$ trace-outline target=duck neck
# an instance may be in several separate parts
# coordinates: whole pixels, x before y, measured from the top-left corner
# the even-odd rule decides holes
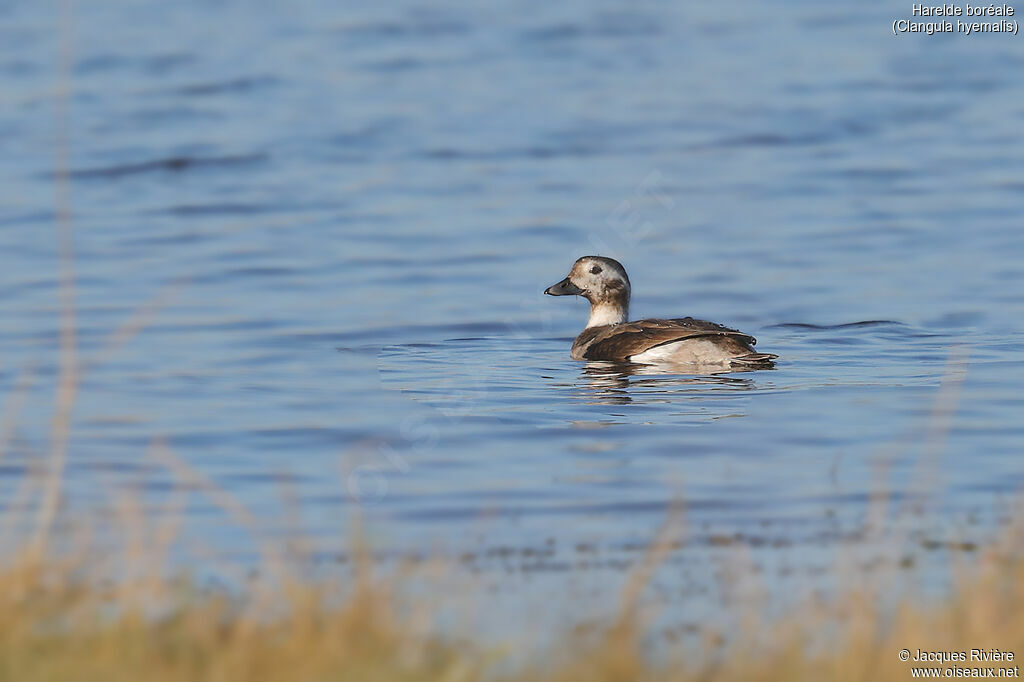
[[[598,301],[591,304],[590,316],[586,328],[624,323],[628,318],[628,302],[616,301]]]

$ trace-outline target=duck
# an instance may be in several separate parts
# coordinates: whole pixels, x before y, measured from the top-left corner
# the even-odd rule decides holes
[[[583,256],[575,261],[567,277],[545,289],[544,293],[553,296],[580,295],[590,302],[590,314],[586,326],[573,342],[570,354],[574,360],[593,360],[654,365],[665,363],[672,364],[714,366],[743,369],[771,368],[778,355],[754,351],[756,339],[750,335],[720,324],[690,317],[628,321],[631,285],[624,267],[612,258],[597,256]]]

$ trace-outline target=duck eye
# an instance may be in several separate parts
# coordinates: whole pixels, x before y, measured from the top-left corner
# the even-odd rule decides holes
[[[594,265],[590,270],[590,273],[595,275],[601,273],[603,269],[599,266]]]

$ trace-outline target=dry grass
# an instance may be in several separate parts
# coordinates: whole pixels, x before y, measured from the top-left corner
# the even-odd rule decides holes
[[[6,603],[0,617],[0,679],[26,682],[34,680],[318,680],[325,679],[396,680],[440,679],[467,665],[455,647],[443,647],[402,627],[389,599],[368,584],[359,586],[338,608],[325,606],[325,589],[290,584],[282,592],[289,605],[286,615],[271,620],[224,596],[203,595],[184,584],[162,585],[151,598],[163,601],[164,614],[157,615],[144,594],[118,587],[105,589],[96,584],[85,585],[51,566],[23,563],[6,570],[0,579]]]
[[[0,680],[92,680],[108,682],[147,680],[462,680],[491,679],[571,681],[666,680],[762,680],[766,682],[809,680],[909,680],[911,664],[899,661],[898,650],[968,651],[974,647],[1024,653],[1024,570],[1019,533],[1015,528],[985,551],[972,566],[961,566],[949,596],[935,603],[910,595],[894,603],[884,603],[894,584],[881,579],[828,601],[801,605],[777,622],[759,622],[755,609],[734,615],[747,625],[714,648],[685,647],[690,656],[653,656],[645,649],[646,629],[633,604],[650,563],[645,562],[624,590],[622,611],[604,628],[554,641],[541,660],[514,663],[519,672],[510,673],[505,659],[476,643],[456,641],[430,627],[431,618],[415,617],[396,580],[374,580],[367,565],[357,568],[349,585],[289,578],[277,571],[272,589],[254,583],[233,594],[204,591],[188,580],[162,577],[160,571],[111,574],[111,567],[146,565],[137,547],[120,562],[84,551],[42,556],[29,543],[0,569]],[[1015,663],[984,663],[1000,667]]]

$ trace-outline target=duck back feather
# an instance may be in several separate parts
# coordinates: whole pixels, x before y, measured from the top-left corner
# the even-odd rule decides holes
[[[747,358],[744,362],[753,364],[769,362],[776,356],[754,352],[752,346],[757,343],[754,337],[713,322],[688,317],[672,319],[648,319],[619,324],[586,328],[573,343],[572,356],[576,359],[617,361],[674,360],[684,362],[720,362]]]

